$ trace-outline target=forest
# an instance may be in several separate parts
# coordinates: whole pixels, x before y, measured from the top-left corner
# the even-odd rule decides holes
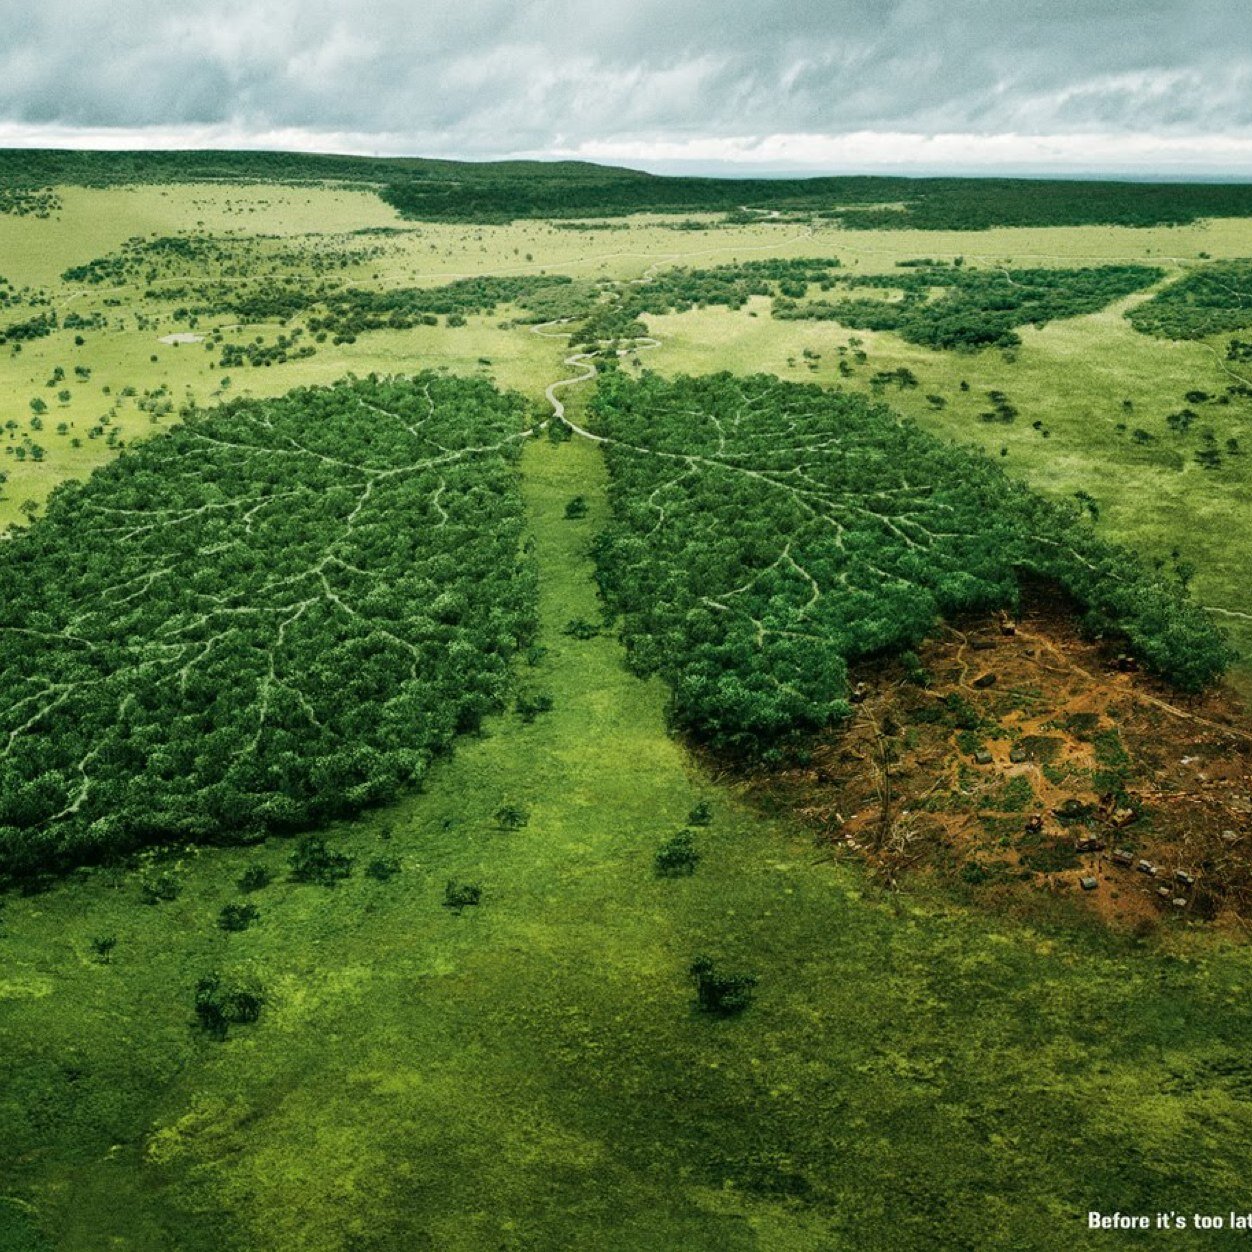
[[[247,323],[281,322],[314,311],[307,328],[334,337],[337,342],[352,342],[358,334],[377,329],[402,329],[436,322],[439,315],[456,319],[487,312],[505,303],[533,304],[535,320],[572,311],[562,293],[576,289],[569,275],[473,276],[434,286],[375,289],[344,285],[333,272],[374,262],[386,253],[385,245],[345,244],[344,236],[331,236],[302,245],[267,237],[216,239],[208,236],[162,236],[130,239],[118,251],[65,270],[63,282],[112,287],[149,284],[145,297],[176,305],[175,320],[227,314]],[[573,311],[586,311],[588,285],[580,282]],[[309,274],[304,281],[293,281],[292,272]]]
[[[486,222],[593,215],[616,216],[645,212],[725,212],[737,216],[742,207],[820,213],[856,230],[924,229],[979,230],[995,226],[1142,225],[1184,224],[1202,217],[1252,216],[1252,187],[1241,185],[1201,185],[994,179],[940,179],[858,176],[799,179],[711,179],[653,176],[606,168],[569,185],[530,168],[500,177],[486,165],[458,187],[422,177],[389,179],[380,194],[410,219]],[[903,208],[881,207],[902,202]]]
[[[386,245],[351,242],[343,235],[314,236],[306,244],[277,236],[256,236],[220,238],[198,233],[147,237],[135,236],[125,241],[117,251],[68,268],[61,275],[63,282],[93,286],[115,286],[143,282],[154,282],[177,276],[245,278],[255,280],[265,272],[282,273],[292,269],[317,274],[366,264],[386,256]]]
[[[652,313],[684,312],[692,308],[717,305],[733,309],[741,308],[752,296],[804,296],[810,285],[817,284],[825,290],[834,284],[832,273],[842,265],[838,258],[774,258],[742,262],[706,268],[672,267],[659,272],[646,282],[631,286],[624,301],[639,312]]]
[[[774,296],[773,316],[786,320],[835,320],[851,328],[896,331],[906,340],[933,348],[975,350],[987,346],[1012,347],[1021,341],[1014,328],[1092,312],[1162,279],[1163,271],[1156,267],[1126,264],[1064,269],[985,269],[911,261],[902,272],[860,275],[843,270],[837,257],[759,260],[701,269],[675,267],[621,291],[621,308],[632,313],[668,313],[715,305],[739,309],[753,296]],[[805,299],[812,285],[827,293],[841,288],[849,293],[844,299]]]
[[[382,158],[286,153],[202,151],[114,152],[33,149],[0,151],[0,212],[55,212],[57,202],[53,187],[227,181],[297,185],[333,182],[370,186],[405,217],[416,220],[496,223],[524,219],[610,217],[646,212],[739,214],[743,208],[816,212],[859,230],[928,229],[978,230],[994,226],[1119,225],[1148,226],[1190,223],[1202,217],[1252,216],[1252,186],[1240,184],[1195,184],[1026,179],[911,178],[890,176],[851,176],[769,179],[663,177],[634,170],[574,161],[463,162],[414,158]]]
[[[1059,585],[1086,607],[1088,629],[1123,635],[1148,665],[1185,690],[1198,690],[1218,678],[1232,657],[1224,637],[1181,587],[1128,553],[1097,538],[1075,506],[1055,505],[1010,480],[984,455],[937,440],[864,397],[760,376],[743,379],[723,374],[669,381],[648,373],[637,382],[611,371],[589,408],[606,442],[613,521],[595,542],[597,576],[608,607],[623,620],[623,637],[636,672],[661,674],[672,688],[672,724],[719,750],[751,759],[847,714],[847,662],[914,648],[943,616],[1016,605],[1023,572]]]
[[[988,346],[1011,347],[1021,343],[1015,328],[1025,325],[1040,327],[1052,320],[1092,313],[1163,278],[1160,268],[1136,265],[1109,265],[1074,269],[1034,269],[912,268],[905,274],[843,276],[829,280],[832,286],[903,293],[899,299],[857,298],[800,302],[781,298],[774,303],[774,316],[785,319],[834,320],[852,328],[895,331],[908,341],[932,348],[974,350]]]
[[[354,812],[420,782],[432,758],[499,704],[510,686],[510,659],[535,630],[535,573],[520,549],[522,519],[515,463],[528,406],[480,381],[425,374],[410,380],[350,379],[331,388],[304,388],[272,401],[234,401],[144,443],[85,480],[54,491],[45,516],[0,546],[0,875],[14,877],[110,857],[156,843],[248,840]]]
[[[321,301],[327,313],[310,319],[309,326],[313,332],[325,330],[339,336],[351,336],[365,331],[383,328],[398,329],[429,321],[437,315],[454,318],[489,312],[502,304],[523,302],[528,298],[542,295],[572,282],[567,275],[490,276],[462,279],[437,287],[403,288],[381,291],[352,288],[326,295]]]
[[[1141,332],[1171,339],[1199,339],[1211,334],[1241,330],[1252,326],[1252,259],[1238,259],[1202,265],[1164,288],[1149,300],[1130,309],[1126,315],[1133,326]]]

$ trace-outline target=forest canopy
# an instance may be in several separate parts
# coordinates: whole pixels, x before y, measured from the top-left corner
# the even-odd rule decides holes
[[[1206,217],[1252,216],[1252,186],[1244,184],[1193,184],[1027,179],[930,178],[867,176],[767,179],[664,177],[628,169],[574,161],[463,162],[417,158],[378,158],[278,152],[176,151],[102,152],[41,149],[0,150],[0,212],[54,212],[58,204],[52,188],[61,185],[111,186],[148,183],[213,182],[308,184],[330,182],[370,187],[407,219],[485,223],[542,218],[616,217],[634,213],[742,212],[745,208],[820,214],[853,229],[983,229],[994,226],[1101,225],[1142,226],[1184,224]]]
[[[1092,313],[1163,278],[1164,272],[1156,267],[1133,265],[1110,265],[1071,269],[1030,269],[912,268],[906,274],[835,276],[830,285],[852,289],[849,298],[775,302],[774,317],[837,321],[852,328],[897,331],[905,340],[934,348],[972,350],[988,346],[1011,347],[1021,342],[1015,328],[1025,325],[1041,326],[1050,321]],[[898,299],[856,297],[855,290],[900,292]]]
[[[520,549],[522,518],[515,462],[527,410],[523,400],[480,381],[425,374],[413,379],[351,379],[331,388],[302,388],[277,401],[236,401],[139,446],[84,481],[54,492],[44,517],[0,546],[0,875],[25,874],[171,841],[228,841],[315,823],[378,802],[421,780],[431,758],[500,703],[509,685],[510,658],[535,630],[535,573]]]
[[[1239,259],[1211,263],[1197,268],[1164,288],[1151,299],[1129,310],[1126,316],[1138,331],[1173,339],[1197,339],[1211,334],[1241,330],[1252,326],[1252,259]]]
[[[889,274],[856,274],[844,269],[837,257],[756,260],[701,269],[678,267],[661,271],[647,281],[623,288],[618,307],[621,316],[685,311],[695,307],[722,306],[738,310],[753,296],[773,297],[772,315],[783,320],[833,320],[851,328],[896,332],[909,341],[933,348],[973,350],[989,346],[1010,347],[1021,342],[1015,328],[1090,313],[1162,279],[1164,272],[1156,267],[1126,264],[1076,268],[984,269],[919,261]]]
[[[757,376],[744,379],[725,374],[667,380],[647,373],[638,382],[613,372],[599,384],[590,419],[606,439],[613,520],[596,542],[597,575],[608,606],[622,617],[631,663],[641,673],[660,673],[671,685],[673,724],[718,749],[753,757],[845,714],[847,662],[912,648],[933,629],[939,616],[1015,605],[1023,572],[1057,583],[1085,606],[1092,626],[1121,632],[1152,667],[1188,691],[1214,681],[1231,659],[1224,638],[1201,609],[1128,552],[1099,540],[1072,507],[1050,503],[1009,479],[984,455],[941,442],[864,397]]]

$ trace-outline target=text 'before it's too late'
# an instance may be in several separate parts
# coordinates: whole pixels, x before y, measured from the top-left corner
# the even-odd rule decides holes
[[[1252,1212],[1209,1213],[1168,1211],[1149,1214],[1107,1213],[1089,1211],[1087,1215],[1087,1228],[1093,1230],[1121,1231],[1126,1230],[1174,1229],[1241,1231],[1252,1235]]]

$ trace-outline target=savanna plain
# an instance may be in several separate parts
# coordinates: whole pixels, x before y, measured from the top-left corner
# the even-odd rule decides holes
[[[1182,216],[1177,222],[901,225],[797,205],[621,212],[447,214],[324,172],[267,181],[253,167],[233,179],[53,182],[0,200],[0,1248],[25,1249],[1064,1249],[1110,1246],[1088,1213],[1242,1213],[1251,1206],[1252,751],[1252,216]],[[1151,1231],[1140,1241],[1220,1247],[1238,1231]]]

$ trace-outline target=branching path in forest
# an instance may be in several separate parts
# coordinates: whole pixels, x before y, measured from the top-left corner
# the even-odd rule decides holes
[[[824,724],[843,695],[845,661],[913,647],[940,620],[973,607],[1010,605],[1021,568],[1053,581],[1125,632],[1147,663],[1186,687],[1197,687],[1217,676],[1229,653],[1203,610],[1157,580],[1129,554],[1099,540],[1074,512],[1023,491],[987,459],[955,445],[944,445],[858,395],[781,382],[769,376],[665,380],[653,374],[634,382],[615,371],[606,377],[592,407],[596,429],[564,417],[571,430],[605,449],[616,488],[616,516],[596,554],[611,606],[625,616],[625,636],[642,664],[662,671],[678,695],[680,723],[736,749],[759,750],[767,736]]]
[[[430,755],[495,705],[508,673],[508,658],[531,629],[534,585],[517,563],[522,509],[512,462],[533,429],[521,428],[525,405],[485,382],[427,377],[350,383],[199,415],[88,481],[6,554],[0,576],[0,864],[20,862],[18,829],[65,849],[87,838],[81,825],[101,817],[130,832],[176,822],[211,835],[231,812],[234,826],[315,815],[319,791],[355,808],[421,776]],[[41,560],[56,569],[37,577]]]

